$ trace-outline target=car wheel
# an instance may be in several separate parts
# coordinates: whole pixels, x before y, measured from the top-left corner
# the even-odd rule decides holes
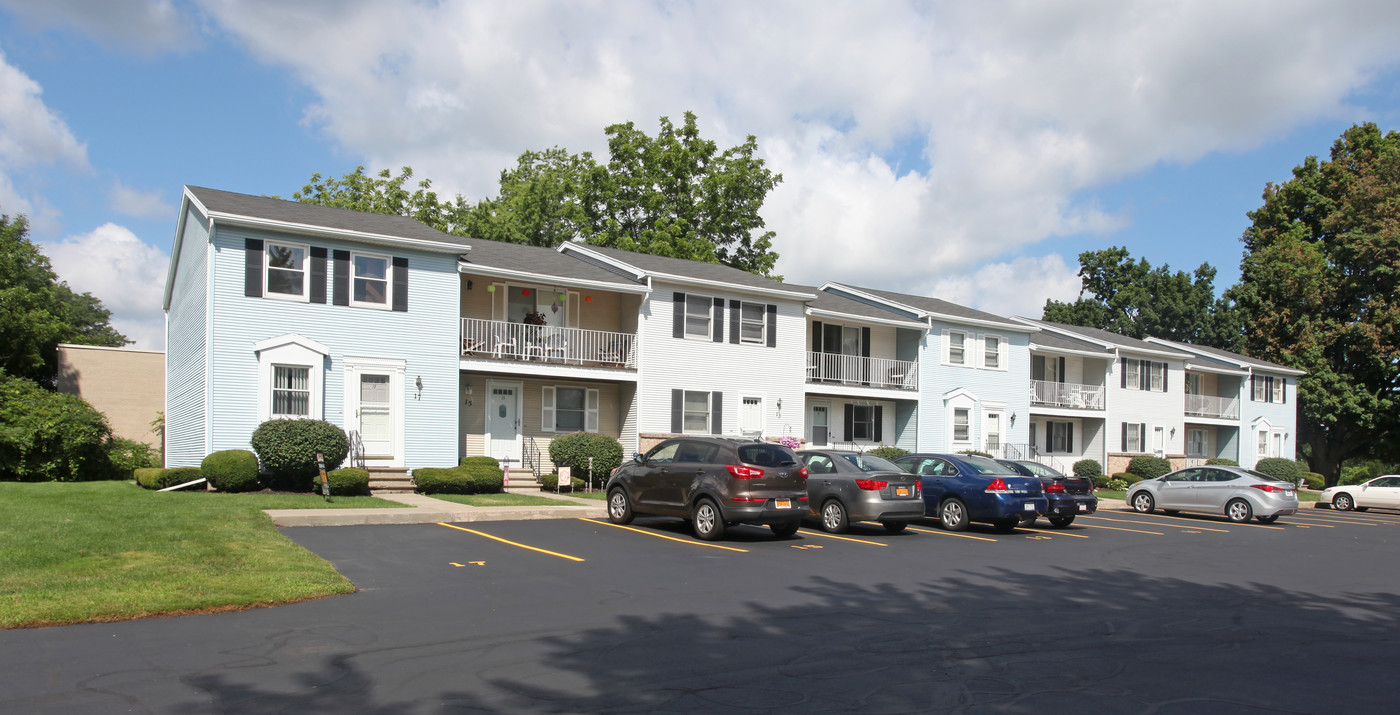
[[[725,527],[721,512],[712,500],[702,499],[696,504],[692,518],[693,527],[697,536],[703,540],[712,541],[719,540],[724,535]]]
[[[1067,517],[1052,517],[1048,519],[1051,525],[1057,528],[1063,528],[1069,526],[1075,520],[1075,516],[1069,516]]]
[[[998,520],[993,522],[993,526],[998,533],[1012,533],[1020,522],[1019,518],[1013,517],[1013,518]]]
[[[1032,515],[1030,516],[1022,517],[1019,521],[1019,526],[1028,528],[1033,526],[1037,520],[1037,515]]]
[[[824,530],[830,533],[845,533],[848,529],[849,524],[846,509],[839,501],[832,499],[823,504],[821,512],[821,525]]]
[[[1348,493],[1339,493],[1333,497],[1332,505],[1336,509],[1342,511],[1351,511],[1354,507],[1354,500]]]
[[[616,487],[608,494],[608,518],[611,523],[623,525],[628,524],[633,520],[633,512],[629,498],[623,488]]]
[[[1256,517],[1258,521],[1264,524],[1271,524],[1277,521],[1279,517],[1278,515],[1273,515],[1271,516],[1262,516]]]
[[[888,533],[895,534],[903,532],[907,526],[907,522],[899,522],[888,521],[884,522],[881,522]]]
[[[965,505],[959,499],[950,499],[943,502],[939,510],[940,525],[947,531],[963,531],[968,528],[969,520]]]
[[[1140,491],[1133,496],[1131,504],[1133,509],[1139,513],[1150,514],[1154,508],[1154,499],[1147,491]]]
[[[1238,523],[1246,523],[1253,517],[1252,508],[1248,502],[1242,499],[1235,499],[1226,504],[1225,511],[1227,517],[1231,522]]]
[[[771,524],[768,526],[775,536],[782,538],[790,537],[795,534],[798,530],[800,523],[796,521],[786,522]]]

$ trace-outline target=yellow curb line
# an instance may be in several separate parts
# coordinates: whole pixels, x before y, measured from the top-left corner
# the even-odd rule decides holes
[[[952,532],[931,530],[917,528],[910,526],[907,530],[923,533],[942,535],[993,542],[998,540],[989,538],[964,534]]]

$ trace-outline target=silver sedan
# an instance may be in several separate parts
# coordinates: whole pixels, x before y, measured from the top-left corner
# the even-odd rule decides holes
[[[812,517],[817,518],[825,531],[844,534],[852,521],[878,521],[891,533],[899,533],[911,522],[922,518],[924,514],[920,478],[877,456],[849,451],[830,450],[798,451],[798,457],[808,469],[807,492]]]
[[[1149,513],[1158,508],[1168,515],[1183,511],[1223,514],[1232,522],[1243,523],[1255,517],[1264,524],[1272,523],[1282,516],[1296,513],[1299,505],[1294,486],[1253,470],[1226,466],[1207,466],[1182,469],[1158,478],[1135,483],[1127,492],[1127,502],[1135,511]]]

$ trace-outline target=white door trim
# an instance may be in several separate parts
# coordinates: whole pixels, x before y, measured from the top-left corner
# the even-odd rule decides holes
[[[344,402],[345,408],[344,421],[347,431],[353,429],[358,430],[359,386],[361,374],[387,374],[390,378],[391,442],[391,455],[385,459],[367,460],[367,466],[382,466],[401,467],[405,466],[404,444],[405,440],[404,377],[407,361],[400,359],[344,356]]]
[[[489,379],[486,381],[485,396],[483,403],[483,428],[485,442],[484,446],[488,455],[499,459],[498,455],[491,454],[493,435],[491,431],[491,417],[489,412],[491,408],[493,391],[495,387],[509,388],[513,389],[515,394],[515,411],[517,422],[515,438],[514,458],[518,460],[523,456],[523,381]],[[521,465],[518,461],[511,465],[518,469]]]

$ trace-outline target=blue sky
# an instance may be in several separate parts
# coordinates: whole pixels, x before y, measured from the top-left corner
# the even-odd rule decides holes
[[[1241,234],[1266,182],[1282,180],[1308,154],[1324,155],[1343,129],[1362,120],[1400,129],[1400,4],[1389,2],[967,2],[782,3],[710,2],[429,3],[136,0],[120,3],[73,0],[0,0],[0,212],[25,214],[63,279],[101,298],[139,348],[164,347],[160,298],[182,184],[288,197],[312,175],[409,165],[444,191],[476,198],[494,193],[496,176],[523,151],[556,146],[602,153],[606,125],[630,120],[654,134],[657,116],[697,112],[705,135],[728,146],[753,133],[769,166],[786,177],[763,209],[781,255],[777,270],[798,283],[841,281],[932,295],[1002,314],[1038,315],[1046,298],[1072,299],[1078,290],[1076,254],[1119,244],[1154,263],[1189,270],[1206,261],[1219,268],[1218,290],[1237,280]]]

